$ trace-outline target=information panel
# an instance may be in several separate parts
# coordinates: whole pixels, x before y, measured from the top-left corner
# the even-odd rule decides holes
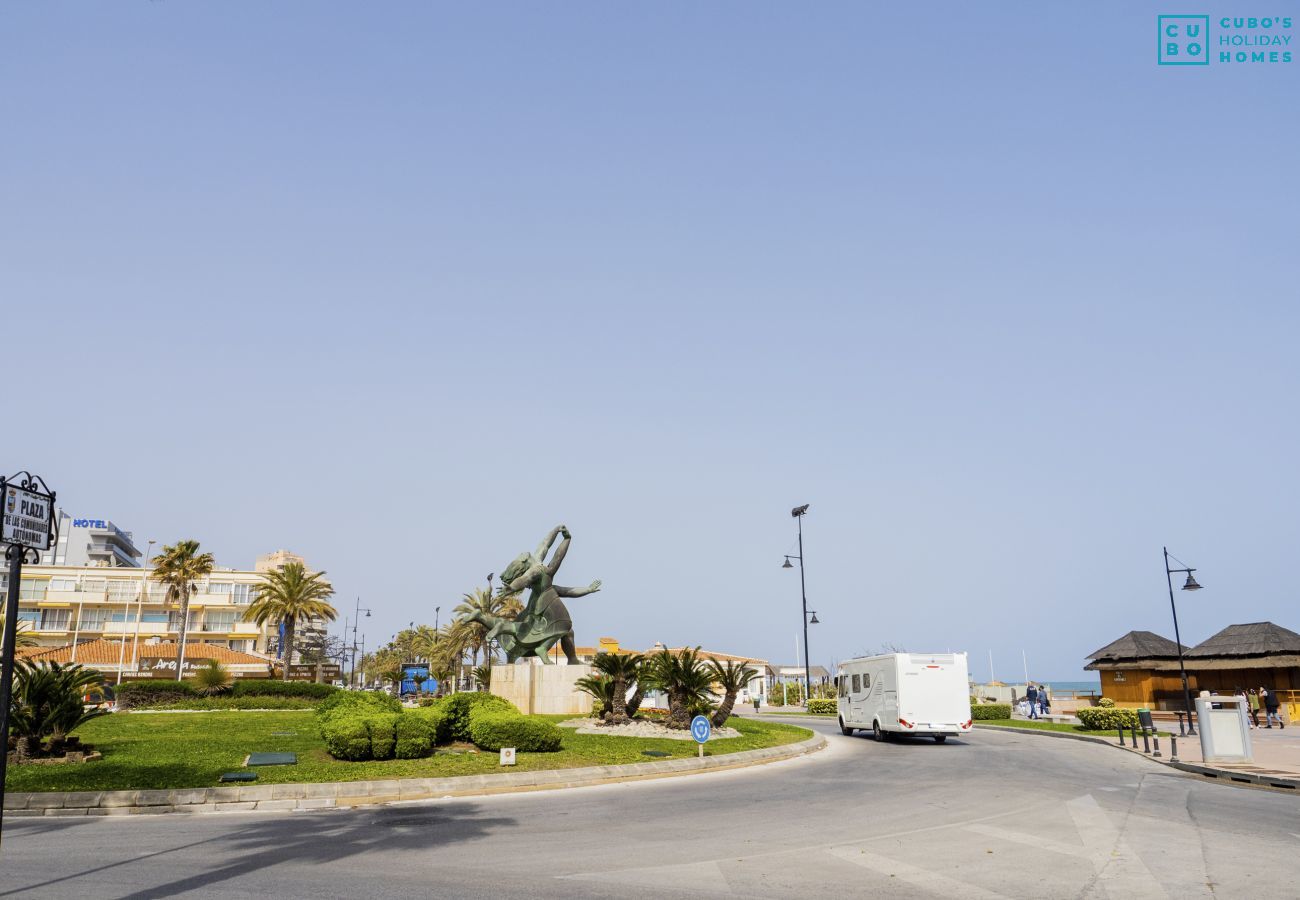
[[[20,488],[12,484],[7,484],[4,489],[3,508],[3,525],[0,534],[0,542],[19,545],[39,550],[48,550],[53,509],[53,503],[49,495]]]

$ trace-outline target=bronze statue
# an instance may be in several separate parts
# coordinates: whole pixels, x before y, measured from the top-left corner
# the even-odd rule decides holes
[[[506,654],[508,662],[512,663],[521,658],[535,656],[548,663],[547,654],[558,641],[570,665],[580,664],[576,656],[572,622],[569,612],[560,598],[581,597],[598,591],[602,585],[598,579],[585,588],[574,588],[555,585],[553,580],[567,552],[572,536],[565,525],[557,525],[539,545],[535,553],[522,553],[506,567],[501,576],[504,591],[515,592],[528,588],[530,592],[525,608],[514,620],[504,619],[475,611],[465,618],[488,626],[486,640],[496,639]],[[563,537],[548,563],[545,559],[558,537]]]

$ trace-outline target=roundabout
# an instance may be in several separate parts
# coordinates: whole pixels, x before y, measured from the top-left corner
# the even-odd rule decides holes
[[[946,743],[908,739],[879,743],[838,734],[838,723],[799,719],[828,740],[822,752],[764,766],[672,779],[513,795],[429,800],[311,813],[14,819],[6,841],[0,895],[17,897],[306,896],[331,897],[538,897],[857,896],[1018,898],[1071,897],[1286,897],[1297,877],[1295,797],[1211,784],[1093,744],[984,730]]]

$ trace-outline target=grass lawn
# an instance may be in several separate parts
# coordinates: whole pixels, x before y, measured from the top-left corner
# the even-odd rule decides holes
[[[66,791],[151,789],[216,786],[222,773],[242,770],[244,756],[253,751],[296,751],[298,765],[255,768],[259,783],[322,782],[480,774],[502,771],[495,751],[432,756],[424,759],[351,762],[335,760],[326,753],[312,711],[243,712],[224,711],[208,713],[119,713],[92,720],[76,732],[84,741],[104,753],[103,760],[81,764],[8,766],[7,791]],[[518,753],[516,770],[552,769],[641,762],[698,755],[696,742],[577,734],[565,728],[563,749],[554,753]],[[709,741],[705,754],[715,755],[793,743],[813,735],[798,726],[734,717],[727,724],[741,732],[741,737]],[[643,756],[642,750],[664,751],[668,757]],[[552,716],[553,722],[572,717]]]
[[[1079,724],[1060,723],[1040,720],[1015,720],[1009,719],[977,720],[974,725],[981,726],[1003,726],[1074,733],[1102,737],[1110,737],[1118,739],[1118,732],[1114,729],[1106,731],[1090,730]],[[1126,742],[1132,742],[1127,727],[1125,730]],[[1165,737],[1169,736],[1168,732],[1160,731],[1158,736]]]

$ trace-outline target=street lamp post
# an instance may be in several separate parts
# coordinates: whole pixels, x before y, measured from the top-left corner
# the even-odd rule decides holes
[[[1168,588],[1175,631],[1175,641],[1178,653],[1181,680],[1188,720],[1188,735],[1196,735],[1193,720],[1193,710],[1187,675],[1184,664],[1183,647],[1180,636],[1172,583],[1172,572],[1184,573],[1188,576],[1181,590],[1194,591],[1202,589],[1192,573],[1196,570],[1183,564],[1183,568],[1170,568],[1169,562],[1171,557],[1167,548],[1163,548]],[[1182,562],[1174,557],[1175,562]]]
[[[805,706],[811,697],[810,662],[809,657],[808,638],[809,612],[807,606],[804,564],[804,552],[802,544],[802,518],[807,512],[810,504],[805,504],[791,510],[792,517],[796,518],[798,525],[798,547],[799,551],[796,557],[799,561],[803,618],[804,659],[805,677]],[[789,555],[787,555],[782,568],[792,568]],[[814,612],[813,622],[816,621]]]
[[[361,611],[364,609],[366,617],[371,617],[371,608],[361,607],[359,595],[356,599],[356,605],[352,622],[351,665],[351,670],[349,674],[348,685],[349,690],[353,689],[353,684],[355,679],[357,644],[357,632]],[[345,620],[345,636],[346,634],[346,618]]]
[[[152,547],[157,541],[149,540],[145,556],[136,608],[137,614],[134,632],[132,662],[132,670],[135,671],[137,663],[136,658],[142,614],[142,608],[148,589],[148,565],[151,560]],[[125,640],[126,620],[129,607],[129,602],[124,605],[123,631],[120,636],[119,661],[116,684],[120,684],[122,680],[125,657]]]

